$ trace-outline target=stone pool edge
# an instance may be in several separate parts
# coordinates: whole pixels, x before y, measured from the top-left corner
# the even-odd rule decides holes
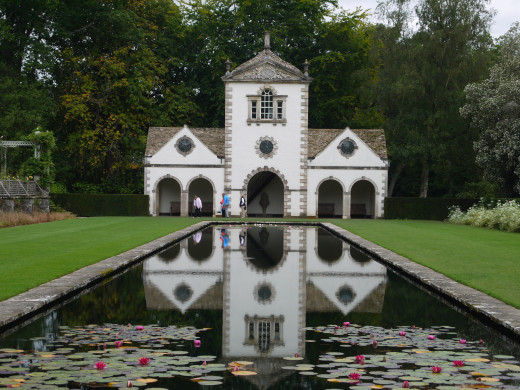
[[[421,265],[346,230],[330,223],[321,223],[321,225],[329,230],[339,237],[343,238],[359,247],[378,260],[413,280],[419,282],[429,289],[434,291],[451,302],[464,308],[481,320],[490,324],[513,339],[520,341],[520,310],[509,305],[480,291],[457,282],[444,275],[425,266]]]
[[[6,330],[30,321],[33,317],[50,309],[57,304],[70,298],[104,280],[109,278],[158,251],[208,226],[224,224],[221,221],[202,221],[183,229],[169,234],[130,250],[80,269],[0,302],[0,335]],[[459,283],[439,273],[384,248],[333,224],[324,222],[258,222],[226,221],[227,225],[260,224],[321,226],[359,247],[377,259],[406,276],[422,284],[484,320],[516,340],[520,340],[520,310],[506,304],[499,300],[472,288]]]

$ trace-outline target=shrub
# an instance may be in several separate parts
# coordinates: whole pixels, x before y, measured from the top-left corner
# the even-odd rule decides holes
[[[72,219],[76,217],[73,214],[68,212],[54,212],[50,213],[38,212],[33,212],[33,214],[26,214],[28,213],[13,211],[15,212],[8,212],[0,211],[0,228],[40,223],[46,222],[50,222],[67,219]]]
[[[55,205],[64,209],[70,211],[79,216],[85,217],[96,216],[149,216],[149,199],[148,195],[131,195],[109,194],[74,193],[66,194],[51,194],[51,199]]]
[[[502,230],[510,232],[520,232],[520,203],[514,200],[507,201],[498,201],[496,205],[492,204],[485,205],[483,201],[469,208],[464,214],[457,205],[449,209],[450,213],[446,221],[450,223],[471,225],[479,227],[484,227]]]

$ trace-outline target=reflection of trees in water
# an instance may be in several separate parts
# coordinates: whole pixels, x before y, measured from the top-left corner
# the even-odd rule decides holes
[[[328,263],[332,263],[337,261],[342,258],[343,254],[343,241],[342,241],[323,228],[317,228],[317,253],[320,259]]]
[[[64,318],[64,322],[68,325],[82,325],[92,323],[101,323],[105,322],[114,323],[130,323],[143,322],[147,315],[146,303],[142,275],[143,266],[140,264],[119,277],[108,281],[92,291],[80,297],[72,303],[65,306],[61,311]]]

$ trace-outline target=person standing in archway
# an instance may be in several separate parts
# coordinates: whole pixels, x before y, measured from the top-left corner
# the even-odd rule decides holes
[[[241,194],[240,203],[239,205],[241,210],[240,213],[241,218],[243,218],[247,215],[246,210],[246,203],[245,198],[243,194]]]
[[[194,201],[194,217],[201,217],[202,203],[201,199],[197,196],[195,196]]]
[[[228,218],[229,218],[229,211],[230,201],[228,196],[224,193],[222,193],[222,201],[223,199],[222,206],[222,213],[223,217]]]

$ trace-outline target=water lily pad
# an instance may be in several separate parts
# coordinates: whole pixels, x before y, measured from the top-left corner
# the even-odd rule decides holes
[[[257,372],[251,371],[233,371],[232,374],[236,376],[248,376],[257,375]]]

